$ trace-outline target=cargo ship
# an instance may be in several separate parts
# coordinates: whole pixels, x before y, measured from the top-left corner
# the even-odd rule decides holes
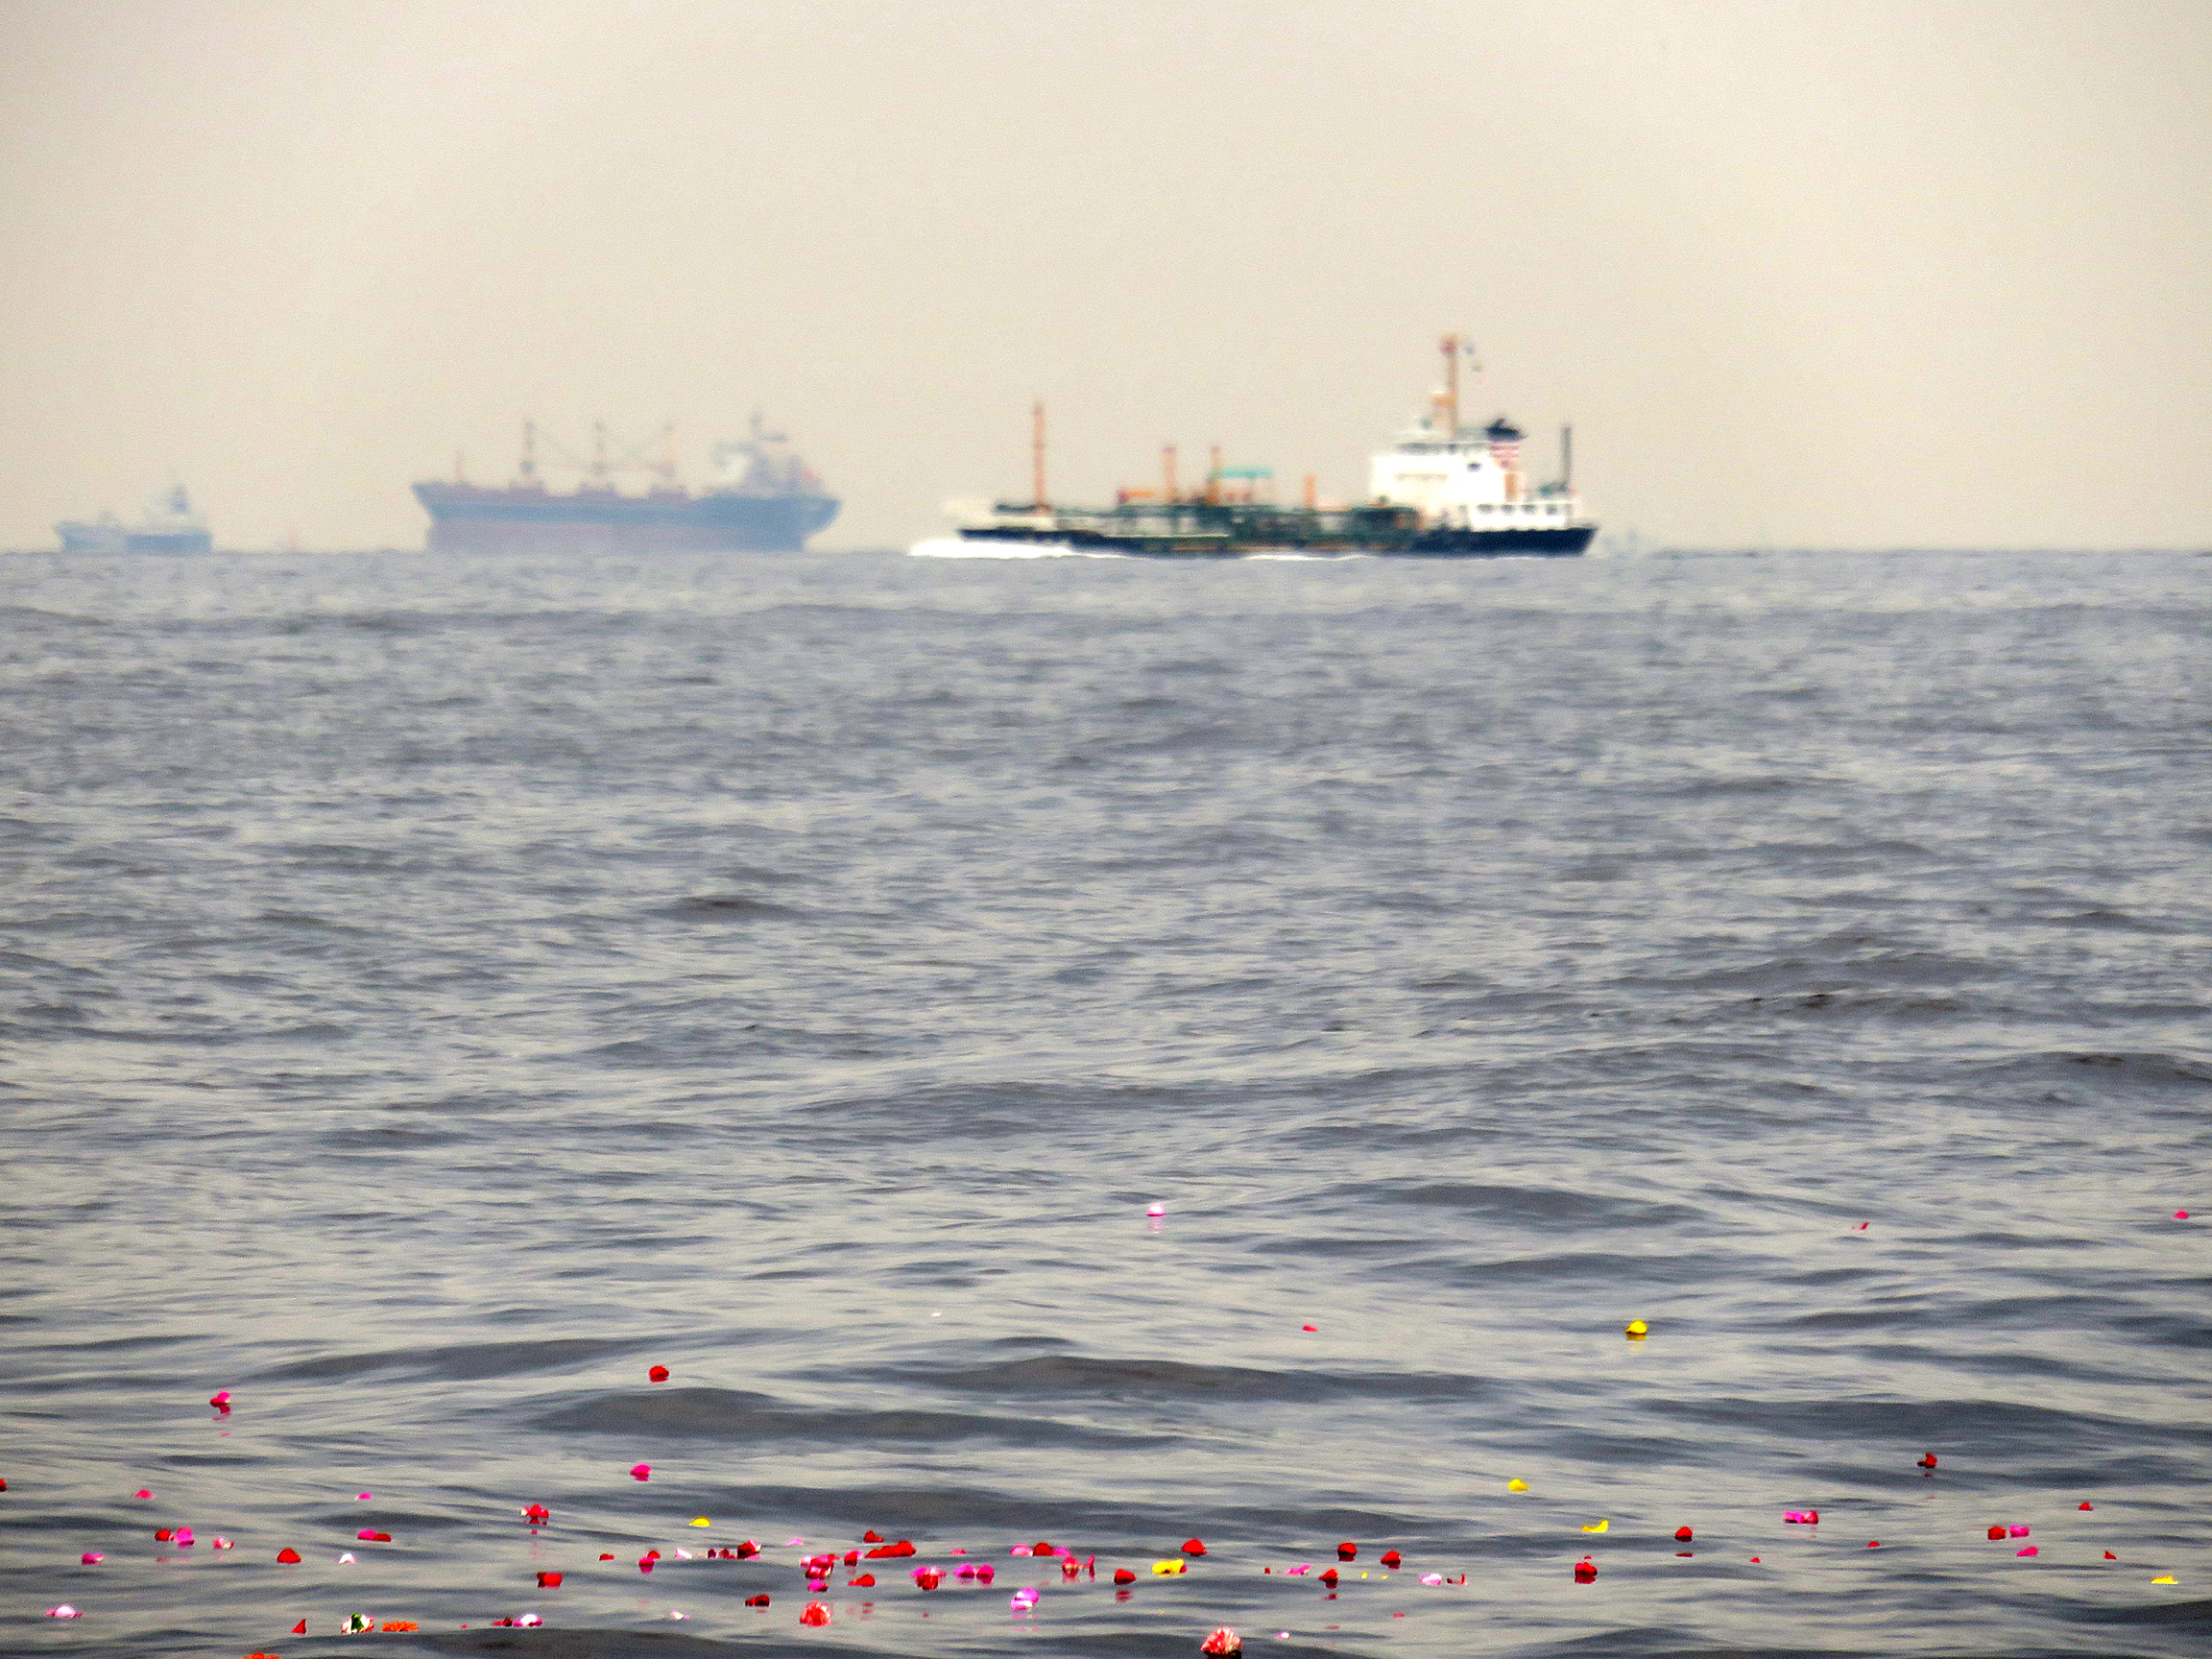
[[[1216,449],[1201,483],[1190,489],[1178,483],[1175,445],[1165,446],[1160,486],[1121,489],[1111,507],[1052,506],[1046,491],[1045,423],[1042,404],[1034,409],[1032,499],[953,511],[963,541],[1037,543],[1078,551],[1153,556],[1229,556],[1276,551],[1432,557],[1578,556],[1587,549],[1599,527],[1586,517],[1572,483],[1572,428],[1562,429],[1559,477],[1532,484],[1521,467],[1522,430],[1503,415],[1479,427],[1461,420],[1459,372],[1468,349],[1457,334],[1441,340],[1446,383],[1392,448],[1372,457],[1367,498],[1356,503],[1322,503],[1309,475],[1301,504],[1275,502],[1271,469],[1224,466]]]
[[[204,517],[193,510],[186,489],[179,483],[152,500],[136,525],[127,525],[108,511],[93,520],[66,520],[55,525],[63,552],[192,554],[211,551],[211,534]]]
[[[790,446],[786,434],[766,426],[757,412],[748,438],[713,445],[714,480],[696,493],[678,481],[672,427],[662,429],[662,454],[653,459],[612,440],[604,423],[595,426],[593,455],[588,464],[568,454],[526,421],[518,476],[505,487],[476,486],[462,480],[418,482],[412,489],[432,519],[425,547],[432,553],[557,552],[613,556],[667,552],[795,552],[835,517],[841,503]],[[539,451],[541,440],[560,464],[585,474],[570,491],[549,490],[541,476]],[[641,493],[617,488],[616,475],[641,471],[651,476]]]

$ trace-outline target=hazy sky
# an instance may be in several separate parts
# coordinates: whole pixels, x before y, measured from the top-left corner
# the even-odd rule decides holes
[[[172,476],[193,487],[225,545],[421,545],[413,477],[508,475],[524,414],[579,442],[595,417],[639,434],[674,418],[692,462],[764,405],[848,501],[824,545],[888,545],[940,531],[943,500],[1026,488],[1029,399],[1051,407],[1055,493],[1088,497],[1152,477],[1166,438],[1345,492],[1434,384],[1437,331],[1466,329],[1489,366],[1476,407],[1520,417],[1548,466],[1557,422],[1575,422],[1577,479],[1603,523],[1672,544],[2212,546],[2212,5],[2203,0],[1288,0],[1166,5],[1147,0],[368,0],[349,6],[251,0],[0,0],[0,546],[50,546],[56,517],[137,503]]]

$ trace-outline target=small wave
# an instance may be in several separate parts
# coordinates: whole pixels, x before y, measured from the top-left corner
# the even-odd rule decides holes
[[[1669,785],[1662,784],[1648,791],[1655,796],[1686,801],[1768,796],[1801,789],[1817,780],[1768,775],[1745,775],[1703,778]]]
[[[741,895],[702,895],[689,897],[661,908],[660,914],[683,920],[716,921],[804,921],[812,919],[811,913],[800,908]]]
[[[2069,1080],[2094,1079],[2103,1082],[2198,1089],[2212,1086],[2212,1063],[2158,1051],[2110,1052],[2055,1050],[2022,1056],[1983,1067],[1984,1075],[2039,1075]]]
[[[1465,1182],[1395,1183],[1382,1182],[1336,1188],[1328,1197],[1351,1205],[1413,1206],[1446,1209],[1544,1230],[1595,1227],[1654,1227],[1705,1219],[1701,1212],[1688,1207],[1536,1186],[1503,1186]]]
[[[335,1381],[385,1372],[405,1372],[445,1381],[476,1381],[555,1369],[631,1353],[646,1344],[640,1339],[549,1338],[533,1340],[340,1353],[280,1365],[256,1374],[260,1380]]]
[[[595,1396],[542,1412],[533,1420],[538,1427],[557,1431],[662,1437],[695,1437],[749,1443],[781,1438],[859,1444],[881,1440],[942,1441],[991,1437],[1017,1445],[1083,1445],[1117,1448],[1169,1445],[1173,1435],[1119,1431],[1033,1417],[1002,1417],[905,1407],[852,1408],[796,1407],[770,1396],[732,1389],[695,1387]]]
[[[1354,1397],[1404,1401],[1466,1399],[1488,1393],[1491,1384],[1479,1378],[1442,1373],[1355,1372],[1212,1365],[1154,1358],[1116,1358],[1065,1355],[1046,1355],[965,1368],[896,1367],[872,1373],[880,1380],[960,1392],[1142,1400],[1215,1398],[1319,1403]]]

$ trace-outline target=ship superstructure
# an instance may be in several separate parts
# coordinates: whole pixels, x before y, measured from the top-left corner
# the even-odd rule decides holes
[[[1199,488],[1179,486],[1174,446],[1164,449],[1162,485],[1122,490],[1111,507],[1074,508],[1050,506],[1046,489],[1043,409],[1035,411],[1033,499],[962,513],[962,539],[1059,543],[1083,550],[1153,555],[1229,555],[1278,549],[1440,557],[1582,554],[1597,532],[1572,487],[1572,428],[1562,430],[1560,476],[1533,483],[1522,468],[1523,431],[1503,415],[1479,427],[1461,421],[1458,371],[1466,347],[1456,334],[1441,340],[1447,374],[1428,412],[1405,431],[1392,448],[1372,457],[1367,498],[1356,504],[1322,503],[1309,476],[1301,505],[1277,504],[1269,468],[1223,466],[1217,449]]]
[[[432,519],[426,547],[433,553],[559,552],[619,556],[650,552],[801,551],[806,539],[831,522],[841,505],[790,445],[784,432],[769,427],[756,412],[748,437],[712,446],[713,480],[697,493],[680,483],[672,427],[663,428],[658,456],[616,442],[600,422],[589,463],[574,457],[526,421],[517,477],[505,487],[475,486],[463,481],[416,483],[414,493]],[[549,490],[541,474],[540,445],[553,451],[555,462],[584,475],[569,491]],[[649,480],[642,492],[620,489],[617,478],[642,472]]]
[[[186,487],[177,483],[149,502],[137,524],[126,524],[109,511],[93,520],[64,520],[55,527],[64,552],[132,553],[204,553],[211,550],[211,534],[205,517],[193,510]]]

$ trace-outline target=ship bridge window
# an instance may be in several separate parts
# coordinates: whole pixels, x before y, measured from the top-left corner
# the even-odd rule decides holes
[[[1495,504],[1487,502],[1479,504],[1479,510],[1484,513],[1489,513],[1496,510]]]

